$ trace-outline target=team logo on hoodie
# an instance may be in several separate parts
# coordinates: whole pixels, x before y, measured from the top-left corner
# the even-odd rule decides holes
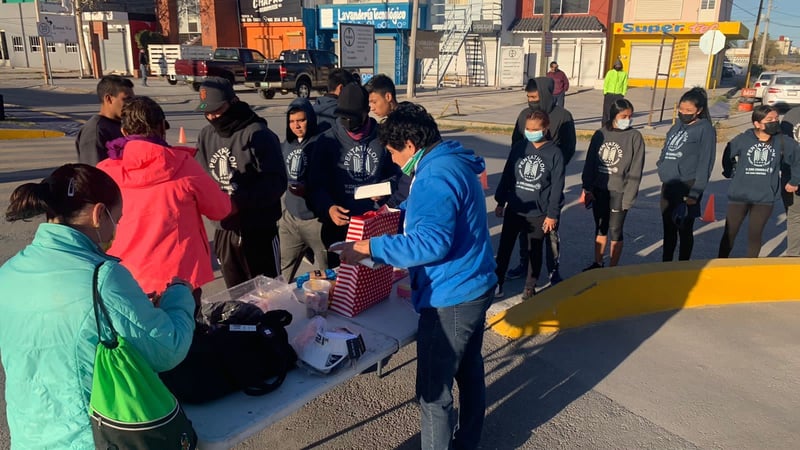
[[[303,173],[307,164],[307,156],[301,147],[290,152],[285,161],[289,177],[295,180],[300,177]]]
[[[680,151],[679,151],[688,139],[688,132],[685,130],[678,130],[672,135],[667,137],[666,151],[664,157],[665,160],[673,160],[680,159],[684,154]]]
[[[519,177],[516,187],[531,191],[535,191],[541,189],[541,183],[538,183],[544,175],[546,170],[546,167],[543,160],[536,154],[535,154],[524,157],[517,165]]]
[[[611,174],[618,172],[620,168],[616,167],[622,158],[623,154],[622,146],[615,142],[604,142],[598,150],[598,156],[602,164],[598,169],[601,173]]]
[[[748,148],[746,155],[749,166],[745,167],[745,175],[769,175],[774,171],[773,164],[776,157],[776,150],[769,144],[764,142],[760,142]]]
[[[344,161],[344,166],[351,178],[359,182],[364,181],[376,175],[378,169],[379,157],[375,150],[365,145],[357,145],[347,151]]]
[[[210,158],[208,164],[212,177],[221,185],[222,189],[228,192],[233,192],[233,187],[231,182],[233,175],[238,167],[238,163],[236,158],[226,146],[217,150]]]

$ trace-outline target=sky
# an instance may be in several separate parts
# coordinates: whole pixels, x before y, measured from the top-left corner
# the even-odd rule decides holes
[[[800,1],[796,0],[772,0],[772,10],[770,15],[769,34],[771,39],[776,39],[782,35],[787,37],[793,41],[793,46],[800,46]],[[755,27],[755,22],[760,0],[733,0],[733,5],[731,19],[733,21],[740,21],[747,27],[750,32],[750,40]],[[766,11],[770,0],[763,0],[763,8],[762,15],[766,15]],[[762,17],[762,22],[760,25],[761,31],[763,31],[764,22]],[[721,0],[724,2],[732,0]]]

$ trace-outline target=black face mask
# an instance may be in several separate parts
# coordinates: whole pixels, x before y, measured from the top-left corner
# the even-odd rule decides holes
[[[341,116],[339,120],[343,127],[350,132],[353,133],[359,130],[363,124],[363,121],[353,117]]]
[[[695,115],[697,114],[690,114],[678,113],[678,117],[681,122],[685,124],[688,124],[694,121],[697,116]]]
[[[528,105],[531,110],[534,111],[540,110],[540,102],[536,101],[537,102],[528,102]]]
[[[774,122],[769,122],[764,124],[765,127],[764,132],[768,134],[769,135],[776,135],[780,133],[780,123],[776,121]]]

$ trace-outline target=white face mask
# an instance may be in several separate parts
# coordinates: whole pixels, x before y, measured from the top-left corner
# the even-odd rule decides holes
[[[616,127],[621,130],[625,130],[629,128],[632,124],[632,119],[617,119],[616,122]]]

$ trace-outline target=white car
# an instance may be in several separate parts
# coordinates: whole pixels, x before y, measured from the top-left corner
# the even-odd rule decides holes
[[[756,94],[755,96],[757,100],[762,100],[767,87],[769,83],[770,78],[778,72],[762,72],[756,80],[752,87],[756,89]]]
[[[744,74],[745,70],[742,66],[736,65],[729,61],[724,61],[723,64],[723,68],[728,69],[736,76],[740,76]]]
[[[768,82],[761,102],[766,105],[786,105],[791,106],[800,105],[800,74],[780,73],[772,76]]]

